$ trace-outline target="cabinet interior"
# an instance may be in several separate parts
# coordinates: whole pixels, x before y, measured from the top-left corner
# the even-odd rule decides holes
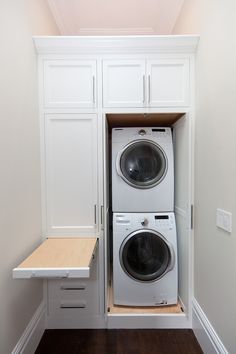
[[[106,114],[107,121],[110,134],[112,128],[121,127],[148,127],[157,126],[170,127],[182,117],[185,113],[138,113],[134,114],[131,113],[127,114]]]
[[[107,280],[106,293],[106,306],[108,315],[140,313],[145,314],[175,314],[188,313],[190,297],[189,290],[190,286],[189,281],[190,254],[189,233],[189,215],[191,207],[190,175],[190,160],[191,150],[189,144],[191,131],[190,122],[188,118],[188,113],[150,113],[106,114],[105,124],[106,148],[107,163],[106,168],[106,172],[107,178],[106,182],[107,218],[106,256],[107,262],[106,276]],[[113,304],[112,275],[112,206],[112,195],[111,190],[112,186],[111,171],[111,136],[112,128],[119,127],[171,127],[173,136],[175,176],[175,197],[174,210],[176,219],[178,252],[178,282],[179,302],[177,305],[152,307],[138,307],[118,306]]]

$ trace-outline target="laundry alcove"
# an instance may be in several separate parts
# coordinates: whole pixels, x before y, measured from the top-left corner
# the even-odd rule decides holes
[[[152,319],[168,315],[179,316],[188,315],[191,307],[191,295],[190,272],[192,265],[191,250],[192,246],[191,241],[191,215],[192,195],[190,194],[191,188],[191,146],[189,146],[192,132],[188,114],[183,112],[174,113],[120,113],[106,114],[105,118],[106,154],[106,159],[107,163],[105,167],[107,175],[105,187],[108,206],[106,219],[108,224],[107,228],[106,247],[107,271],[106,275],[107,281],[107,306],[108,316],[111,326],[115,325],[125,319],[128,323],[132,317],[140,318],[152,315]],[[124,127],[170,127],[172,131],[174,151],[174,171],[175,179],[174,208],[176,219],[177,234],[178,254],[178,288],[179,302],[177,305],[150,307],[124,306],[114,305],[113,300],[112,271],[112,237],[113,233],[112,226],[112,198],[111,157],[111,133],[113,128],[122,128]]]

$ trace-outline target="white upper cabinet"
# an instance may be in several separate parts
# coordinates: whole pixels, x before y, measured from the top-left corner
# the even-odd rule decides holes
[[[145,100],[145,60],[103,60],[103,103],[104,107],[143,107]]]
[[[186,106],[190,103],[188,99],[189,93],[189,59],[166,59],[144,60],[104,60],[103,65],[103,107],[159,107],[182,106]]]
[[[159,59],[157,60],[147,60],[147,81],[148,90],[147,88],[148,95],[147,100],[147,104],[152,107],[179,106],[187,106],[189,103],[189,59]]]
[[[44,63],[44,104],[46,108],[58,108],[62,107],[69,108],[91,108],[96,107],[96,96],[96,60],[46,60]]]
[[[45,121],[45,167],[46,215],[46,235],[85,235],[92,236],[97,234],[98,210],[98,174],[97,170],[98,158],[97,133],[97,114],[47,114]]]

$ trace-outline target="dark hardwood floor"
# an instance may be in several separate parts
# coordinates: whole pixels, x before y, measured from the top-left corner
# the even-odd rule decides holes
[[[36,351],[35,354],[203,354],[203,353],[196,339],[192,330],[188,329],[163,329],[159,330],[151,329],[139,329],[85,330],[75,330],[46,330]]]

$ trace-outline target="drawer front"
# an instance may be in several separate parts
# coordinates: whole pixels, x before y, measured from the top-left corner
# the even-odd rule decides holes
[[[99,314],[99,302],[100,296],[99,292],[98,275],[98,271],[97,258],[95,258],[93,266],[91,270],[91,275],[89,279],[54,279],[48,281],[48,296],[49,314],[55,316],[76,316],[76,314],[85,315],[95,315]]]
[[[71,316],[73,317],[78,315],[81,316],[95,316],[99,314],[99,299],[100,298],[96,297],[94,299],[82,298],[77,298],[71,299],[69,300],[64,298],[58,299],[50,299],[49,302],[49,315],[52,316],[59,316],[57,317],[64,316]]]
[[[50,280],[48,283],[48,290],[49,298],[56,299],[60,299],[62,298],[70,300],[71,299],[82,299],[87,298],[87,299],[92,295],[94,296],[97,292],[97,288],[98,288],[96,279],[95,281],[94,281],[90,279],[88,280],[80,279],[77,279],[73,280]]]
[[[75,313],[95,315],[99,313],[99,293],[98,282],[95,280],[87,280],[85,281],[79,279],[75,281],[65,280],[50,280],[48,285],[49,303],[49,313],[57,313],[57,314],[61,313],[62,317],[65,313],[70,314],[75,314]]]

